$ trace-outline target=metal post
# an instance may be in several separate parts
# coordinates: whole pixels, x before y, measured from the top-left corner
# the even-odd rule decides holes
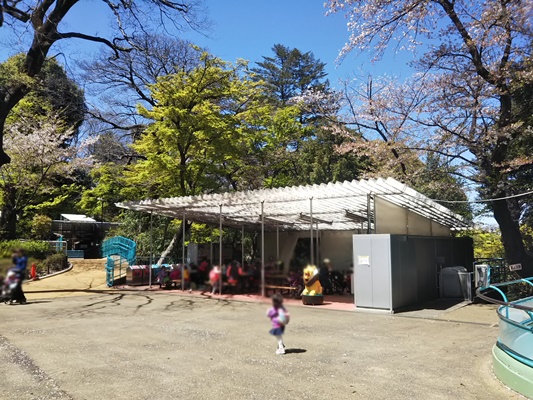
[[[313,198],[311,196],[310,201],[310,264],[314,266],[314,252],[313,233],[313,213],[312,202]]]
[[[185,264],[185,245],[186,225],[185,214],[183,214],[182,225],[182,264],[181,275],[182,281],[181,286],[183,291],[185,290],[184,285],[185,285],[184,272],[186,267]],[[190,279],[190,274],[189,277]]]
[[[320,245],[319,239],[320,234],[318,222],[316,224],[316,243],[317,241],[316,250],[316,257],[317,263],[320,263],[320,253],[319,249]]]
[[[276,227],[276,239],[277,241],[276,246],[277,244],[276,251],[276,260],[277,262],[280,261],[279,243],[279,224],[277,224]]]
[[[367,234],[370,234],[371,232],[371,213],[370,209],[371,201],[371,195],[369,194],[367,194]]]
[[[103,198],[99,198],[99,199],[101,202],[101,222],[100,226],[101,234],[101,242],[103,243],[105,237],[104,230],[104,200]]]
[[[151,289],[152,285],[152,273],[153,253],[153,211],[150,211],[150,247],[149,268],[149,272],[148,270],[149,276],[149,286]]]
[[[219,221],[219,265],[221,273],[220,272],[219,285],[219,294],[222,295],[222,287],[223,279],[222,274],[223,276],[222,261],[223,263],[222,256],[222,208],[222,204],[220,204],[219,207],[220,212]]]
[[[243,270],[244,268],[245,259],[244,250],[244,225],[242,225],[241,228],[241,263]]]
[[[264,298],[265,294],[265,251],[264,232],[265,234],[264,227],[264,201],[261,201],[261,257],[262,261],[261,270],[261,294]]]

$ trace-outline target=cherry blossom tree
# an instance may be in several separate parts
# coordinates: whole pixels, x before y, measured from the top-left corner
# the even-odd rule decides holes
[[[7,125],[4,147],[11,154],[11,162],[0,168],[0,187],[2,211],[0,217],[0,233],[3,238],[12,239],[16,236],[17,217],[21,217],[27,208],[47,201],[49,206],[54,202],[60,203],[67,196],[57,182],[69,177],[73,178],[75,172],[90,168],[91,164],[90,158],[78,157],[86,146],[66,146],[65,144],[72,135],[75,128],[66,126],[62,119],[56,115],[52,115],[45,118],[20,118],[17,122]]]
[[[122,52],[128,52],[136,45],[134,38],[141,32],[146,32],[152,29],[172,25],[179,29],[185,26],[200,27],[202,22],[200,15],[201,9],[199,1],[191,0],[176,1],[172,0],[152,0],[146,1],[124,0],[101,0],[108,17],[112,17],[115,21],[112,37],[103,37],[92,35],[78,31],[75,26],[73,31],[63,30],[68,26],[65,22],[69,14],[81,1],[77,0],[4,0],[0,8],[0,27],[32,36],[23,62],[16,72],[19,77],[0,84],[0,166],[10,162],[10,157],[3,149],[3,135],[8,114],[31,89],[35,78],[41,70],[51,48],[59,42],[68,39],[77,39],[99,43],[111,49],[115,57],[119,57]]]
[[[520,144],[532,133],[515,111],[515,93],[533,81],[533,72],[530,63],[533,34],[533,2],[489,0],[484,1],[448,0],[346,0],[342,1],[330,0],[327,4],[331,13],[344,12],[348,18],[349,40],[341,52],[341,59],[354,50],[371,52],[377,61],[391,46],[397,51],[404,49],[422,51],[422,56],[413,64],[419,72],[404,82],[384,82],[369,89],[367,81],[357,86],[349,95],[354,126],[366,135],[386,142],[399,153],[407,149],[434,153],[444,157],[450,165],[462,167],[455,172],[475,183],[481,198],[494,199],[489,204],[500,229],[507,260],[511,263],[522,263],[525,274],[533,275],[533,259],[525,250],[519,226],[524,201],[506,197],[516,194],[516,174],[532,170],[533,160],[528,154],[520,153]]]

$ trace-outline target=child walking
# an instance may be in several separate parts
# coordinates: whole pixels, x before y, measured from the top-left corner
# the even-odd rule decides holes
[[[285,328],[289,321],[289,313],[283,305],[283,297],[278,292],[271,297],[272,301],[272,307],[268,310],[267,315],[271,320],[272,324],[272,328],[269,333],[276,337],[278,344],[278,349],[276,350],[276,354],[285,354],[285,347],[282,336],[284,332]]]

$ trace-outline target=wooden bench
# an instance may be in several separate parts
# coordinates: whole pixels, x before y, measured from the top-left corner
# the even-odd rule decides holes
[[[167,287],[170,288],[174,288],[176,289],[181,288],[181,279],[177,280],[171,280],[168,285]]]
[[[287,294],[292,295],[298,288],[290,286],[267,285],[266,285],[265,286],[265,294],[269,295],[268,294],[268,292],[271,291],[274,293],[278,292],[282,295],[285,291],[286,293]]]

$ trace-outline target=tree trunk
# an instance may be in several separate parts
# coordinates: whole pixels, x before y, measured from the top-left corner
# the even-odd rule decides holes
[[[494,216],[499,226],[506,257],[508,264],[522,264],[522,270],[518,273],[524,277],[528,277],[533,276],[533,258],[529,255],[527,253],[524,246],[518,222],[513,217],[506,200],[492,201],[492,207]]]
[[[163,251],[158,260],[157,263],[158,266],[162,266],[161,265],[166,257],[171,253],[175,246],[180,240],[182,235],[182,230],[180,229],[179,228],[173,236],[169,244],[165,250]]]
[[[169,244],[166,249],[162,252],[158,261],[157,264],[159,266],[163,263],[164,259],[170,254],[177,244],[182,242],[182,240],[183,226],[180,226],[180,227],[173,236]],[[188,222],[185,227],[187,233],[190,229],[192,223]]]
[[[14,206],[16,196],[16,192],[12,186],[7,186],[4,188],[3,199],[3,206],[1,211],[0,220],[0,237],[5,240],[12,240],[16,238],[17,215],[17,211]]]
[[[0,167],[3,165],[10,163],[11,159],[10,158],[5,152],[3,148],[3,140],[5,124],[9,111],[8,109],[7,111],[7,105],[3,101],[1,105],[0,103]]]

